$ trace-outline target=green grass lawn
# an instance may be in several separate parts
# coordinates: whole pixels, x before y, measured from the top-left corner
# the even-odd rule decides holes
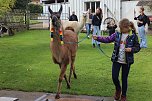
[[[0,89],[7,89],[27,91],[34,91],[51,92],[55,93],[56,91],[59,73],[59,69],[58,65],[53,64],[49,47],[50,40],[49,35],[49,31],[43,30],[29,30],[31,31],[19,32],[15,36],[11,37],[6,36],[0,39]],[[80,94],[100,96],[113,96],[114,90],[114,86],[112,82],[111,75],[111,67],[112,63],[109,58],[106,57],[102,54],[96,48],[92,48],[90,39],[88,39],[83,42],[79,44],[79,48],[77,54],[76,62],[75,62],[78,79],[76,81],[72,76],[72,89],[66,89],[66,84],[63,80],[62,93],[75,94]],[[152,36],[148,35],[148,49],[142,49],[139,53],[135,55],[135,63],[131,66],[131,70],[129,76],[128,101],[151,101],[152,99],[152,40]],[[112,52],[113,48],[113,44],[102,44],[101,46],[104,51],[110,56]],[[86,35],[84,34],[80,34],[80,40]],[[69,66],[67,72],[69,75]]]

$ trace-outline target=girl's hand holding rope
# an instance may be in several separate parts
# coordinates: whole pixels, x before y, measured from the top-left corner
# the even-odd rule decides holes
[[[131,52],[132,48],[125,48],[125,52]]]
[[[125,48],[125,52],[131,52],[132,48]],[[97,36],[95,35],[92,36],[94,40],[97,40]]]

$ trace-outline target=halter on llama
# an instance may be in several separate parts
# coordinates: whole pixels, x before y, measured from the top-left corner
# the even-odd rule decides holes
[[[53,34],[55,30],[52,26],[51,28],[51,19],[50,22],[50,31],[51,43],[53,40]],[[62,28],[59,29],[60,39],[61,45],[63,45],[64,44],[63,39],[63,35]]]

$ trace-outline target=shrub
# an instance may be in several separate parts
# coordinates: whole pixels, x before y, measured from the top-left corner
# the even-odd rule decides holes
[[[43,11],[43,7],[40,5],[33,4],[29,4],[28,7],[28,8],[31,14],[32,13],[42,13]]]

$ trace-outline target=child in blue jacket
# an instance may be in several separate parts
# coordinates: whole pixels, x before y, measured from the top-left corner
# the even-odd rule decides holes
[[[99,42],[108,43],[115,42],[114,44],[114,48],[113,53],[111,59],[113,63],[112,68],[112,76],[113,82],[115,86],[116,91],[115,92],[114,98],[115,100],[119,100],[121,97],[121,101],[127,101],[126,94],[127,93],[128,81],[127,81],[130,68],[131,64],[135,63],[134,62],[134,53],[136,53],[140,51],[140,45],[138,39],[138,38],[135,32],[135,28],[132,28],[132,23],[127,19],[123,19],[119,22],[120,32],[121,33],[117,32],[115,33],[110,36],[106,37],[101,37],[93,36],[93,39],[99,41]],[[120,69],[122,66],[122,87],[121,87],[119,79],[119,75]],[[129,34],[130,32],[132,33],[131,35]]]

